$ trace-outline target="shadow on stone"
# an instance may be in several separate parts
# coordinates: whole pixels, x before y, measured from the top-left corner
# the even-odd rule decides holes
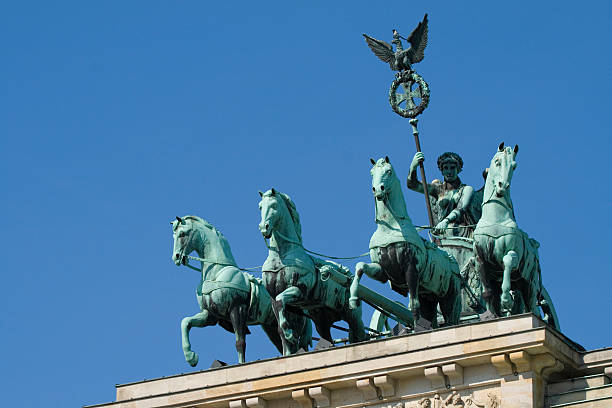
[[[420,332],[430,330],[432,329],[432,325],[431,322],[426,319],[422,317],[420,317],[415,323],[414,332]]]
[[[487,321],[497,319],[497,316],[493,313],[490,311],[488,310],[482,314],[479,315],[480,321]]]
[[[210,368],[217,368],[229,365],[227,363],[219,360],[214,360],[211,365]]]
[[[393,337],[394,336],[399,336],[404,335],[409,333],[409,331],[403,324],[399,323],[392,329],[391,333]]]
[[[334,346],[333,345],[333,344],[327,340],[325,339],[320,339],[318,343],[316,345],[314,349],[315,350],[319,350],[326,349]]]

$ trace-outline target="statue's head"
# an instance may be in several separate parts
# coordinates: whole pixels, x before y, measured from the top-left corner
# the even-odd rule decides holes
[[[446,182],[452,182],[456,180],[459,174],[462,170],[463,165],[463,161],[461,157],[456,153],[452,152],[446,152],[438,157],[437,163],[438,167],[442,173]]]
[[[382,158],[377,161],[370,159],[373,166],[371,170],[372,180],[372,190],[374,195],[377,200],[382,200],[391,192],[395,180],[397,180],[397,176],[395,175],[394,170],[389,160],[388,155],[384,158]]]

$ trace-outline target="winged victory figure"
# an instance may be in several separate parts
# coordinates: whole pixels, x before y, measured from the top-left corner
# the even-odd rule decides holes
[[[363,33],[363,35],[369,47],[379,59],[390,64],[391,70],[400,71],[412,71],[411,64],[417,63],[423,60],[424,56],[424,51],[427,45],[428,37],[428,17],[426,13],[423,19],[406,39],[410,43],[410,47],[404,51],[401,40],[402,38],[394,28],[393,33],[393,38],[392,43],[396,45],[396,49],[394,53],[392,46],[386,42],[371,37]]]

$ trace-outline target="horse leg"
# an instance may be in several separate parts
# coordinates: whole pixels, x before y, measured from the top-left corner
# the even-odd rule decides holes
[[[497,316],[498,315],[495,311],[493,304],[493,298],[492,288],[485,270],[484,263],[476,250],[476,255],[474,259],[475,268],[479,275],[483,291],[482,292],[482,297],[485,302],[487,311]]]
[[[189,317],[183,318],[181,324],[182,342],[182,346],[186,361],[193,367],[197,365],[199,359],[198,354],[191,350],[191,344],[189,338],[189,334],[191,327],[202,327],[214,325],[217,323],[217,319],[209,314],[208,310],[202,310],[201,312]]]
[[[313,316],[313,320],[315,324],[315,327],[321,338],[326,340],[330,342],[334,342],[331,333],[331,323],[328,318],[326,318],[321,312],[317,317]]]
[[[503,274],[503,280],[501,286],[502,293],[501,294],[501,309],[506,311],[506,315],[510,315],[514,302],[511,295],[510,291],[511,287],[511,275],[512,271],[518,267],[519,259],[518,255],[515,251],[511,250],[503,258],[504,269]]]
[[[344,320],[348,322],[349,328],[349,342],[354,343],[368,340],[369,336],[365,334],[365,329],[361,315],[361,308],[356,310],[345,310],[345,315]]]
[[[380,277],[382,270],[381,266],[377,263],[370,263],[360,262],[356,264],[355,275],[351,284],[350,288],[349,309],[357,309],[360,304],[360,300],[358,296],[358,291],[359,283],[361,278],[364,273],[372,278],[378,280],[385,279]]]
[[[300,348],[308,352],[309,347],[312,347],[312,324],[311,319],[306,317],[302,317],[299,321],[299,327],[301,327],[299,344],[295,347],[299,350]]]
[[[230,320],[234,329],[236,340],[236,349],[238,353],[238,357],[239,363],[244,363],[245,361],[246,340],[247,318],[247,309],[245,304],[241,304],[231,309],[230,314]]]
[[[290,343],[295,345],[298,341],[300,337],[296,336],[287,319],[285,313],[286,306],[296,302],[303,298],[303,292],[296,286],[291,286],[276,296],[276,302],[279,302],[278,307],[278,325],[282,328],[284,337]]]
[[[539,282],[532,282],[524,281],[519,287],[523,300],[525,308],[525,312],[530,312],[539,317],[541,317],[538,300]]]
[[[425,319],[431,322],[432,328],[437,328],[437,303],[435,300],[424,298],[420,299],[420,315]]]
[[[278,328],[276,324],[270,325],[264,324],[266,325],[261,325],[261,326],[263,330],[279,352],[279,353],[283,353],[283,347],[281,339],[278,332]]]
[[[419,278],[419,274],[416,265],[416,261],[412,261],[407,263],[406,273],[405,271],[406,284],[408,287],[409,297],[410,295],[409,304],[409,308],[413,315],[413,321],[416,325],[416,323],[420,317],[421,313],[420,309],[421,309],[419,297],[418,292]]]
[[[444,318],[445,326],[449,326],[458,324],[460,319],[462,304],[461,284],[458,276],[452,276],[447,293],[440,299],[440,308]]]

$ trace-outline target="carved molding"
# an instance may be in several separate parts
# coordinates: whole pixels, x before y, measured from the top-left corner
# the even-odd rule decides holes
[[[292,392],[291,396],[293,400],[297,401],[300,405],[301,408],[312,408],[314,405],[314,403],[309,394],[309,393],[308,389],[302,389],[293,391]]]
[[[384,375],[375,377],[374,378],[374,385],[380,390],[380,394],[384,397],[391,397],[395,395],[396,391],[396,381],[388,375]]]
[[[464,380],[463,379],[463,367],[455,362],[450,364],[446,364],[442,366],[442,371],[445,376],[447,376],[450,385],[454,386],[463,384]]]
[[[260,397],[252,397],[254,398],[249,398],[245,400],[247,408],[267,408],[267,401]]]
[[[316,407],[329,407],[331,403],[331,392],[325,387],[320,386],[318,387],[313,387],[308,390],[308,392],[311,398],[314,399]]]
[[[534,371],[544,379],[547,380],[551,374],[561,371],[565,368],[564,364],[549,353],[544,353],[534,357],[532,364]]]
[[[516,351],[518,352],[513,352],[509,354],[509,358],[511,362],[516,366],[512,368],[515,373],[521,373],[533,370],[531,367],[532,356],[524,351]]]
[[[429,379],[431,383],[432,389],[446,388],[445,377],[441,367],[437,366],[431,367],[425,367],[424,372],[425,377]]]
[[[604,375],[611,379],[612,381],[612,366],[609,366],[604,368]]]
[[[487,393],[487,400],[483,402],[475,400],[473,394],[461,395],[458,391],[453,391],[443,398],[438,394],[436,394],[432,397],[426,397],[410,403],[408,402],[404,404],[404,408],[444,408],[448,407],[457,408],[501,408],[499,397],[494,393]]]
[[[372,378],[361,379],[356,381],[356,386],[362,394],[365,401],[375,400],[380,398],[380,392],[374,383]]]
[[[495,367],[497,371],[500,376],[507,376],[513,374],[513,364],[507,354],[499,354],[491,356],[491,364]]]
[[[235,400],[229,402],[229,408],[246,408],[246,404],[244,400]]]

